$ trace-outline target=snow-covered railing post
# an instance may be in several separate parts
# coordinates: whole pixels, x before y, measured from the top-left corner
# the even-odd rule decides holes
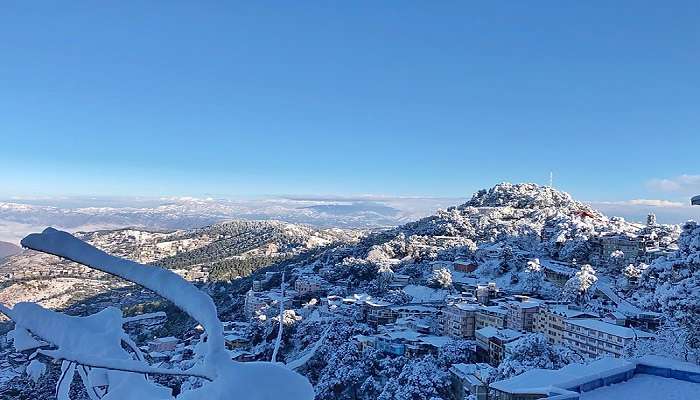
[[[281,345],[282,338],[283,332],[284,310],[285,290],[285,273],[283,270],[281,280],[281,289],[280,287],[281,298],[277,301],[279,301],[279,325],[278,332],[272,356],[271,362],[276,362],[279,349]]]

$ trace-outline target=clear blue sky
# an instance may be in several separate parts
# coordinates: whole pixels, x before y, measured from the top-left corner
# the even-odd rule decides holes
[[[620,1],[364,2],[212,2],[7,2],[0,9],[0,195],[164,195],[365,194],[468,196],[473,190],[503,181],[547,182],[550,169],[558,185],[583,199],[680,198],[682,190],[663,191],[649,180],[700,174],[700,1]]]

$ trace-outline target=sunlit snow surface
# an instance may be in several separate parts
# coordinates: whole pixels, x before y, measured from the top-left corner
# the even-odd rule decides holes
[[[643,374],[640,374],[627,381],[580,394],[580,400],[612,400],[616,399],[655,400],[696,400],[700,399],[700,383],[692,383],[675,379]]]

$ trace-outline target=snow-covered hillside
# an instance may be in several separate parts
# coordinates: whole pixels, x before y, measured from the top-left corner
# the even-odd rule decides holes
[[[188,279],[202,281],[219,278],[224,275],[229,278],[246,276],[255,270],[305,251],[337,243],[352,243],[365,233],[357,230],[323,229],[276,221],[232,221],[198,229],[164,232],[129,229],[109,230],[79,233],[78,237],[109,253],[142,263],[154,263],[173,269]],[[20,301],[33,301],[52,308],[60,308],[112,288],[122,287],[125,283],[107,275],[49,255],[32,251],[25,252],[0,261],[0,302],[11,305]]]

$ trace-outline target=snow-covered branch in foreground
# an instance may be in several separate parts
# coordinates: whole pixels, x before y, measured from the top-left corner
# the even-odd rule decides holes
[[[233,397],[243,400],[312,400],[315,392],[307,379],[279,364],[263,362],[240,363],[231,360],[224,346],[223,327],[211,298],[193,285],[170,271],[159,267],[148,266],[109,255],[65,232],[48,228],[41,234],[32,234],[22,240],[22,245],[32,249],[62,257],[122,278],[150,289],[169,300],[200,323],[206,331],[207,342],[201,343],[205,349],[203,364],[182,373],[212,379],[200,387],[180,394],[176,400],[223,400]],[[30,333],[47,342],[57,350],[40,350],[45,354],[64,360],[64,375],[71,380],[76,370],[85,381],[90,397],[96,388],[91,382],[107,383],[108,390],[101,400],[172,400],[170,389],[148,381],[142,373],[161,373],[180,374],[180,372],[154,368],[141,361],[134,360],[121,344],[125,334],[122,327],[124,321],[120,310],[111,307],[89,317],[71,317],[28,303],[19,303],[12,309],[2,306],[0,310],[14,320],[19,338],[31,337]],[[58,399],[68,399],[67,385],[58,385]],[[88,371],[85,366],[94,367]]]
[[[166,269],[155,266],[149,266],[112,256],[76,238],[68,233],[51,228],[47,228],[40,234],[30,234],[21,241],[22,246],[35,250],[62,257],[121,278],[140,285],[151,290],[172,302],[201,324],[207,333],[210,343],[209,349],[210,353],[224,348],[223,326],[218,318],[213,299],[176,274]]]

